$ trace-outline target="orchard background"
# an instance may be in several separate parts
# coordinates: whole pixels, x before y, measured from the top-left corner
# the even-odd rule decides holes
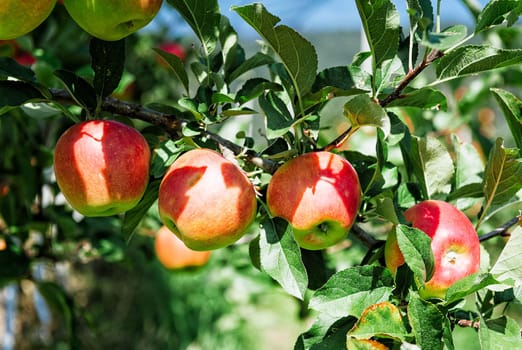
[[[408,14],[400,17],[392,0],[355,1],[369,48],[360,52],[359,34],[326,35],[312,44],[304,35],[280,22],[276,12],[257,3],[222,10],[214,0],[165,1],[159,13],[178,12],[194,34],[176,34],[176,23],[158,22],[154,30],[141,30],[121,40],[109,42],[89,37],[70,17],[61,3],[39,27],[27,35],[0,44],[0,215],[0,281],[2,288],[0,315],[0,342],[4,349],[97,349],[101,348],[204,349],[380,349],[384,348],[461,349],[522,349],[522,223],[522,31],[518,24],[522,6],[518,1],[494,0],[481,7],[470,1],[461,1],[476,22],[470,27],[440,18],[440,6],[453,6],[449,1],[407,0]],[[238,162],[258,189],[258,212],[255,222],[237,243],[214,251],[203,267],[169,271],[155,257],[154,238],[161,225],[157,205],[159,182],[176,157],[195,147],[211,148]],[[139,204],[125,214],[102,218],[86,218],[73,211],[60,193],[53,174],[53,151],[58,137],[74,123],[92,117],[114,119],[136,127],[146,138],[152,150],[149,187]],[[363,197],[357,220],[344,241],[323,251],[300,250],[287,223],[268,214],[265,201],[266,188],[275,169],[292,157],[316,150],[328,150],[349,159],[360,177]],[[434,264],[428,241],[413,234],[403,216],[404,210],[426,199],[446,200],[464,212],[474,224],[481,241],[481,271],[452,285],[443,300],[423,300],[418,293]],[[391,231],[411,233],[417,238],[400,242],[407,265],[394,278],[383,262],[384,242]],[[256,39],[243,40],[227,18],[238,16],[257,33]],[[325,66],[318,58],[336,54],[339,47],[349,47],[355,54],[341,58],[343,65]],[[160,49],[165,42],[180,44],[172,54]]]

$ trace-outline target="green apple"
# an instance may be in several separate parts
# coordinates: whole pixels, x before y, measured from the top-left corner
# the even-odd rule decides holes
[[[172,231],[176,233],[186,246],[193,250],[211,250],[230,245],[242,237],[255,218],[257,211],[256,193],[253,185],[245,174],[237,165],[226,159],[221,154],[209,149],[193,149],[180,156],[169,168],[160,185],[158,206],[160,216],[164,224]]]
[[[405,211],[404,216],[415,227],[427,234],[431,239],[431,247],[434,257],[434,274],[419,291],[423,298],[437,298],[444,299],[447,289],[455,282],[478,271],[480,266],[480,242],[477,234],[471,222],[462,212],[452,205],[446,202],[438,200],[428,200],[421,202]],[[404,263],[404,258],[399,248],[395,234],[390,234],[385,245],[385,261],[388,268],[395,274],[398,267]]]
[[[24,35],[30,32],[40,25],[50,14],[55,6],[56,0],[2,0],[0,3],[0,40],[7,40],[16,38]]]
[[[292,226],[295,239],[302,248],[316,250],[327,248],[343,240],[354,222],[361,202],[361,189],[358,175],[350,163],[339,155],[330,152],[322,151],[306,153],[295,158],[285,163],[274,173],[267,190],[267,205],[272,215],[287,220]]]
[[[133,33],[147,25],[157,14],[162,4],[162,0],[91,0],[87,1],[83,0],[64,0],[64,5],[72,19],[84,30],[95,37],[107,41],[114,41],[119,40]]]
[[[54,156],[54,169],[58,186],[71,206],[85,216],[109,216],[124,212],[134,207],[142,197],[148,184],[150,155],[150,149],[144,137],[136,129],[116,121],[108,120],[91,120],[76,124],[64,132],[57,141]]]

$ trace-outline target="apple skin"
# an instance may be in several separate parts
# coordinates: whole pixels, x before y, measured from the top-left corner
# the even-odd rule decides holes
[[[306,153],[288,161],[275,172],[268,186],[267,193],[267,205],[272,215],[287,220],[292,227],[295,239],[301,247],[310,250],[320,250],[331,246],[344,239],[355,220],[361,201],[362,194],[358,175],[350,163],[339,155],[324,151]]]
[[[257,211],[256,192],[251,182],[240,168],[217,152],[209,149],[193,149],[183,154],[172,164],[162,180],[159,191],[159,213],[163,223],[181,239],[189,249],[200,251],[216,249],[230,245],[242,237],[255,218]]]
[[[83,0],[64,0],[63,3],[71,18],[85,31],[95,37],[107,41],[117,41],[129,35],[146,26],[157,14],[162,4],[162,0],[91,0],[87,1]]]
[[[154,245],[157,258],[164,267],[168,269],[181,269],[189,267],[197,267],[204,266],[208,261],[211,255],[211,251],[194,251],[189,248],[178,238],[176,234],[169,230],[166,226],[162,226],[157,232]]]
[[[0,40],[5,40],[14,39],[30,32],[40,25],[51,13],[56,3],[56,0],[3,0],[0,3]]]
[[[419,292],[424,299],[434,298],[444,299],[447,289],[455,282],[480,270],[480,242],[477,234],[471,222],[462,212],[452,205],[446,202],[438,200],[427,200],[417,204],[405,211],[404,216],[412,225],[425,233],[432,239],[431,246],[434,257],[434,272],[432,277]],[[395,234],[391,234],[388,238],[385,247],[385,258],[386,266],[395,274],[398,267],[404,263],[404,258],[399,248]]]
[[[64,132],[57,141],[54,156],[54,169],[58,186],[71,206],[85,216],[109,216],[124,212],[134,207],[142,197],[148,184],[150,156],[150,149],[144,137],[135,129],[122,123],[111,120],[91,120],[76,124]]]

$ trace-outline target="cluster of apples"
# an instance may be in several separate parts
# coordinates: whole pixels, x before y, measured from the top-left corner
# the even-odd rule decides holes
[[[113,0],[109,1],[101,0],[64,0],[60,2],[64,5],[72,19],[84,30],[93,36],[106,41],[115,41],[121,39],[146,26],[157,14],[162,4],[162,0]],[[0,39],[5,40],[17,38],[30,32],[40,25],[50,14],[56,4],[57,0],[3,0],[0,4]]]

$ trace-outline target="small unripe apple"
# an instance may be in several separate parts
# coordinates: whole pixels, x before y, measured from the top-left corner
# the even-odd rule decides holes
[[[211,250],[230,245],[242,237],[254,219],[257,211],[256,194],[252,184],[244,172],[236,165],[215,151],[207,149],[193,149],[180,156],[171,166],[165,175],[160,186],[158,203],[160,216],[164,224],[172,231],[178,234],[179,238],[190,248],[194,250]]]
[[[195,251],[189,248],[178,238],[176,234],[169,230],[166,226],[162,226],[158,231],[155,238],[155,250],[157,258],[164,267],[168,269],[182,269],[188,267],[199,267],[205,265],[208,261],[211,255],[211,251]]]
[[[449,203],[438,200],[426,200],[408,209],[404,214],[405,218],[415,227],[427,234],[431,239],[431,247],[434,258],[434,272],[432,277],[419,292],[425,298],[444,298],[448,288],[457,281],[478,271],[480,266],[480,244],[477,233],[469,219],[458,209]],[[399,248],[395,234],[391,234],[388,238],[385,248],[385,261],[388,268],[395,274],[398,267],[404,263],[404,258]]]
[[[13,39],[24,35],[30,32],[40,25],[50,14],[55,6],[56,0],[2,0],[0,3],[0,39],[3,40]]]
[[[64,5],[72,19],[84,30],[93,36],[106,41],[114,41],[119,40],[133,33],[147,25],[157,14],[162,4],[162,0],[91,0],[87,1],[83,0],[63,0]]]
[[[150,149],[144,137],[135,129],[122,123],[111,120],[91,120],[76,124],[63,133],[57,142],[54,155],[54,168],[57,182],[60,189],[71,206],[85,216],[108,216],[124,212],[134,207],[142,197],[148,184],[150,155]]]
[[[283,164],[274,174],[269,184],[267,192],[267,205],[272,215],[287,220],[292,227],[294,236],[298,244],[303,248],[311,250],[317,250],[329,247],[344,239],[355,220],[361,201],[361,189],[358,176],[351,164],[345,158],[331,152],[321,151],[303,154]]]

